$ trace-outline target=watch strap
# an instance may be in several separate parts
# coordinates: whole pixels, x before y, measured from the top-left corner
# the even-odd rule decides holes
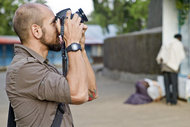
[[[67,53],[68,52],[72,51],[75,52],[79,50],[82,50],[81,45],[78,43],[75,42],[73,43],[66,48]]]

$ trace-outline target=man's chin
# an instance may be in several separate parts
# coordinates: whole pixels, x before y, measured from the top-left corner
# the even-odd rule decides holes
[[[49,50],[52,51],[58,52],[61,51],[61,44],[60,43],[58,44],[54,44],[48,45]]]

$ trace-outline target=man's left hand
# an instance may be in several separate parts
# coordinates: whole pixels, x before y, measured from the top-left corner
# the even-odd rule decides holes
[[[84,24],[82,35],[80,42],[79,42],[81,46],[83,52],[85,49],[85,33],[88,27],[88,26]]]

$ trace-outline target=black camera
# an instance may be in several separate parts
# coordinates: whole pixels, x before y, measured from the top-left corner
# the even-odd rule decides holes
[[[64,31],[64,21],[66,17],[66,13],[68,10],[72,10],[69,8],[62,10],[56,14],[55,19],[56,20],[59,18],[61,22],[61,34],[63,37]],[[88,20],[87,16],[86,16],[81,8],[80,7],[76,13],[76,15],[77,13],[80,18],[81,16],[81,23],[87,22]],[[71,20],[73,18],[74,14],[71,14]]]
[[[66,12],[69,10],[72,10],[69,8],[62,10],[56,14],[56,19],[59,18],[60,20],[64,20],[66,16]],[[81,23],[89,21],[88,20],[86,16],[81,8],[80,7],[76,13],[80,16],[78,17],[81,17]],[[71,19],[72,19],[74,14],[71,14]]]

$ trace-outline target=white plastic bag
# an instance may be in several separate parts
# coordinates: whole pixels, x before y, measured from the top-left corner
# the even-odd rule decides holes
[[[190,102],[190,79],[187,79],[186,82],[186,98],[189,104]]]
[[[160,85],[162,92],[162,96],[165,96],[165,91],[164,78],[162,75],[158,75],[157,78],[158,84]]]
[[[186,96],[186,85],[187,77],[179,74],[178,77],[178,97],[182,99],[187,99]]]

